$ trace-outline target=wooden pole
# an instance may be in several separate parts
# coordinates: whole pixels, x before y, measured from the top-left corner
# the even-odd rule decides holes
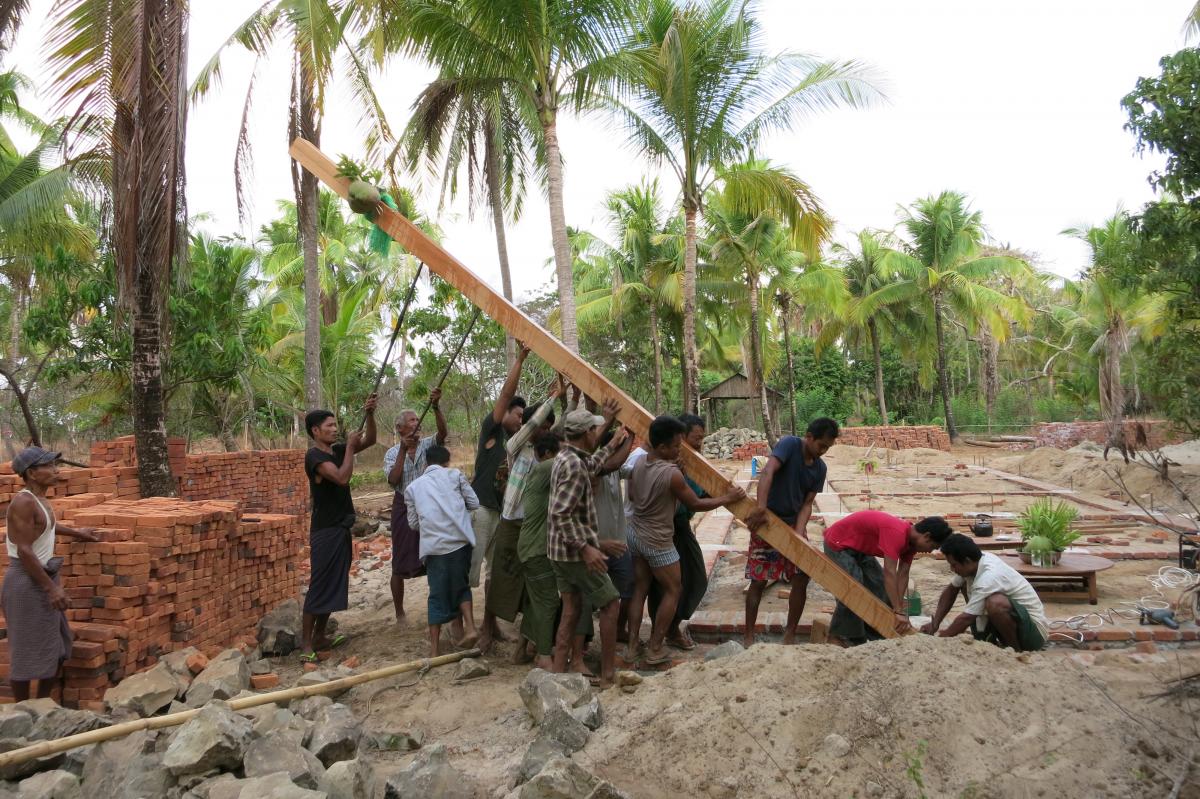
[[[653,416],[600,373],[467,268],[401,215],[382,205],[374,222],[416,258],[458,290],[507,331],[598,403],[611,398],[620,404],[619,420],[645,440]],[[758,529],[758,535],[842,602],[883,637],[896,637],[893,611],[777,516],[767,513],[767,523]],[[289,148],[293,159],[344,198],[348,198],[348,180],[338,175],[336,164],[311,143],[298,137]],[[713,497],[727,493],[731,483],[700,454],[686,447],[680,452],[685,472]],[[755,502],[748,497],[730,507],[731,512],[742,521],[758,508]]]
[[[114,739],[140,731],[158,729],[180,725],[190,720],[198,713],[199,708],[161,716],[140,719],[48,741],[41,742],[0,754],[0,768],[59,753],[78,747]],[[467,657],[477,657],[482,653],[477,648],[433,658],[411,661],[319,684],[292,688],[229,701],[229,706],[236,711],[282,701],[291,701],[350,688],[360,684],[425,668],[431,668],[458,661]]]

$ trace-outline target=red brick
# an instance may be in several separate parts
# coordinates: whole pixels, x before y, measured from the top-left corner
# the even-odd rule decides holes
[[[1158,650],[1155,644],[1151,641],[1140,641],[1134,646],[1137,652],[1148,654],[1155,654]]]
[[[1180,631],[1168,629],[1159,629],[1154,631],[1153,640],[1161,642],[1171,642],[1181,640],[1181,636]]]
[[[264,690],[276,687],[280,684],[280,679],[278,675],[273,673],[259,675],[251,675],[250,679],[252,688],[256,690]]]
[[[1101,629],[1097,631],[1097,640],[1102,641],[1128,641],[1132,639],[1132,633],[1128,630],[1116,628],[1109,628],[1105,629]]]
[[[188,657],[185,662],[187,667],[192,674],[198,674],[206,668],[209,662],[209,658],[202,652],[196,652]]]

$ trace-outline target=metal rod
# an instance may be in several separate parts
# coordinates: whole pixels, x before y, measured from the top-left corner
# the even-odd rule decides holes
[[[480,309],[476,307],[467,330],[447,364],[436,384],[435,389],[440,389],[444,381],[447,377],[451,369],[456,362],[467,340],[471,334],[480,315]],[[431,408],[431,401],[427,400],[424,408],[418,420],[417,429],[419,429]]]
[[[392,352],[410,305],[414,297],[418,281],[425,265],[420,262],[411,282],[400,313],[396,320],[388,346],[376,376],[371,394],[375,394],[378,390],[385,369],[390,359]],[[366,413],[356,430],[363,431],[366,421]]]

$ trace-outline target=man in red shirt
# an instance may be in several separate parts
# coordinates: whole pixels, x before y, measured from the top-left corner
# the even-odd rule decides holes
[[[942,517],[927,517],[914,524],[881,511],[865,510],[852,513],[829,527],[824,534],[824,551],[829,557],[895,612],[897,633],[911,630],[905,599],[911,563],[916,552],[929,552],[938,547],[953,531]],[[882,637],[839,601],[830,625],[829,635],[853,646]],[[885,559],[882,571],[876,557]]]

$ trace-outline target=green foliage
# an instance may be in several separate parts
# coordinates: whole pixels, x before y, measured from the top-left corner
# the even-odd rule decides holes
[[[1042,497],[1025,509],[1018,518],[1018,526],[1028,551],[1034,551],[1035,539],[1043,539],[1049,544],[1049,548],[1061,552],[1079,538],[1079,534],[1071,528],[1079,513],[1075,507],[1065,502],[1054,500],[1050,497]],[[1044,546],[1039,540],[1038,546]]]
[[[928,746],[927,740],[921,738],[918,742],[916,751],[903,754],[906,764],[905,773],[916,789],[919,799],[926,799],[924,775],[924,759],[927,754]]]

